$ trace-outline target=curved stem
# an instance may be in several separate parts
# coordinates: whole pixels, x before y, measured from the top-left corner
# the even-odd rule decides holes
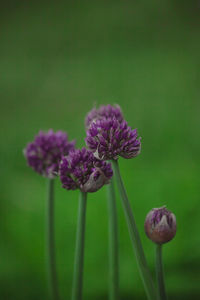
[[[84,256],[84,249],[85,231],[86,211],[87,194],[83,192],[80,191],[79,209],[78,214],[77,234],[76,239],[75,259],[74,266],[74,272],[72,290],[72,300],[82,300],[82,296],[83,276]]]
[[[46,223],[47,237],[47,247],[48,267],[49,287],[51,291],[52,297],[52,299],[57,300],[59,299],[59,295],[57,283],[56,266],[55,250],[54,231],[54,180],[52,179],[48,179],[47,182],[47,214],[46,218],[47,224]]]
[[[117,219],[117,215],[116,200],[115,196],[114,183],[112,178],[110,183],[107,187],[108,203],[109,225],[109,299],[112,300],[118,300],[119,298],[119,272],[118,253],[118,236]]]
[[[148,300],[153,300],[157,299],[156,291],[154,287],[153,281],[148,267],[141,242],[139,234],[132,211],[124,186],[120,173],[118,162],[114,160],[112,160],[112,164],[121,199],[127,223],[132,244],[135,254],[137,263],[147,296]]]
[[[158,245],[160,244],[156,245],[156,262],[155,260],[156,268],[156,273],[158,289],[159,300],[167,300],[166,291],[165,291],[164,274],[163,270],[162,255],[162,245]]]

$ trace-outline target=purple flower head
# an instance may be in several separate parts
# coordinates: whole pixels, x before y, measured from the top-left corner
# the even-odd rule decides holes
[[[164,207],[159,208],[155,208],[153,209],[147,214],[145,222],[145,231],[148,237],[154,242],[158,244],[162,244],[172,240],[176,233],[176,219],[175,215],[164,206]]]
[[[61,131],[54,132],[51,129],[47,132],[40,131],[38,135],[35,137],[34,141],[28,144],[24,151],[24,155],[26,158],[29,166],[33,168],[37,172],[42,175],[49,178],[54,178],[58,170],[60,161],[62,156],[68,154],[70,150],[74,149],[75,141],[68,142],[68,138],[66,133]]]
[[[103,105],[101,106],[97,109],[95,108],[90,111],[87,115],[85,119],[85,122],[86,128],[90,128],[89,127],[93,120],[94,121],[98,119],[106,118],[106,119],[115,117],[120,123],[124,120],[123,115],[121,109],[119,105],[115,105],[113,106],[109,104],[107,105]]]
[[[101,161],[95,158],[92,152],[84,148],[80,149],[82,150],[77,149],[70,152],[68,156],[63,157],[60,163],[59,173],[63,188],[68,190],[72,190],[79,189],[84,192],[94,192],[100,189],[104,184],[108,184],[111,177],[112,177],[113,173],[111,166],[112,165],[105,162],[106,161]]]
[[[98,119],[92,122],[87,132],[86,143],[88,147],[94,154],[94,156],[101,160],[118,159],[118,155],[128,159],[131,158],[136,157],[140,152],[141,145],[140,138],[137,139],[137,129],[132,130],[128,125],[126,121],[119,122],[116,118],[104,118],[102,119]]]

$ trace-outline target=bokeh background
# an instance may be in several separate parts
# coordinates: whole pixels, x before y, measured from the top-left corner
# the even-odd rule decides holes
[[[84,119],[87,112],[95,105],[120,103],[127,120],[132,127],[137,127],[142,138],[142,151],[140,156],[131,160],[120,159],[120,165],[127,190],[136,218],[149,264],[154,275],[154,246],[145,236],[143,226],[145,216],[151,208],[165,205],[176,214],[178,226],[177,237],[164,247],[164,260],[166,275],[166,283],[169,299],[200,299],[200,242],[199,231],[200,199],[199,195],[200,161],[199,123],[200,105],[199,99],[200,67],[200,1],[170,0],[134,1],[129,0],[87,1],[9,1],[1,4],[0,17],[0,102],[1,137],[0,158],[1,168],[0,197],[0,300],[23,300],[48,299],[45,269],[45,252],[44,248],[46,180],[33,172],[27,165],[21,151],[40,129],[46,130],[50,128],[66,130],[70,139],[76,139],[79,147],[84,146]],[[89,195],[87,216],[84,291],[84,300],[108,300],[108,231],[106,187],[99,192]],[[78,197],[78,192],[68,192],[62,189],[58,178],[56,184],[56,232],[57,256],[59,280],[62,299],[70,299],[74,253]],[[141,281],[139,277],[119,197],[117,198],[120,240],[120,282],[121,300],[146,299]]]

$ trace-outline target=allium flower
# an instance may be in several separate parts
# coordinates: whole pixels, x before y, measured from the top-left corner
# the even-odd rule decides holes
[[[158,244],[168,243],[171,239],[173,239],[176,233],[176,219],[175,215],[164,206],[164,207],[159,208],[155,208],[153,209],[147,214],[145,222],[145,231],[148,237],[154,242]]]
[[[92,121],[94,121],[98,119],[106,118],[116,118],[120,123],[124,120],[123,115],[121,109],[119,105],[115,105],[113,106],[109,104],[107,105],[103,105],[101,106],[97,109],[95,108],[90,111],[87,115],[85,119],[85,122],[86,128],[90,128],[89,127]]]
[[[60,164],[59,173],[63,188],[68,190],[72,190],[79,189],[84,192],[94,192],[100,189],[104,184],[108,184],[111,177],[112,177],[113,173],[111,166],[112,165],[105,162],[106,161],[101,161],[95,158],[92,152],[84,148],[80,149],[82,150],[77,149],[70,152],[68,156],[63,157]]]
[[[140,153],[141,144],[140,139],[141,138],[137,139],[137,129],[132,130],[128,125],[126,121],[119,122],[116,118],[101,118],[103,119],[98,119],[92,122],[87,132],[86,143],[88,147],[94,154],[94,156],[101,160],[118,159],[118,155],[128,159],[135,157]]]
[[[75,141],[68,142],[68,138],[66,133],[61,131],[54,132],[51,129],[47,132],[40,131],[38,135],[35,138],[33,142],[29,143],[23,152],[27,160],[29,166],[33,168],[35,171],[44,176],[50,178],[54,178],[58,171],[60,160],[63,155],[68,155],[69,151],[74,149]]]

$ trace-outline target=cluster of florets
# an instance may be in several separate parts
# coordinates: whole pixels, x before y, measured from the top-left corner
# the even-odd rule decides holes
[[[82,150],[77,149],[71,152],[70,152],[68,156],[62,158],[60,165],[59,172],[63,188],[68,190],[72,190],[79,189],[84,192],[94,192],[100,189],[104,184],[108,184],[111,177],[112,177],[113,173],[111,166],[111,164],[99,160],[94,157],[93,153],[85,148],[81,149]]]
[[[147,214],[145,222],[145,231],[148,237],[154,242],[158,244],[162,244],[172,240],[176,233],[176,219],[175,215],[164,206],[164,207],[159,208],[155,208],[153,209]]]
[[[128,125],[126,121],[119,122],[116,118],[104,118],[98,119],[92,122],[87,132],[86,143],[89,149],[94,153],[95,157],[103,160],[116,159],[120,156],[127,159],[135,157],[140,153],[141,144],[140,139],[141,138],[137,139],[137,129],[132,130]]]
[[[89,149],[75,150],[75,141],[69,142],[67,134],[61,131],[53,132],[53,129],[46,132],[41,131],[35,138],[33,142],[29,143],[24,151],[25,156],[29,165],[37,172],[45,177],[52,178],[59,174],[64,188],[69,189],[74,189],[78,188],[84,191],[88,191],[93,192],[108,182],[112,175],[111,165],[104,162],[105,160],[118,159],[119,156],[126,158],[131,158],[135,157],[140,153],[141,143],[138,137],[136,129],[131,129],[123,117],[121,109],[118,105],[113,106],[106,105],[90,111],[86,117],[85,121],[87,132],[86,143]]]
[[[115,105],[113,106],[109,104],[107,105],[103,105],[98,108],[98,109],[96,108],[92,109],[87,115],[85,119],[85,124],[87,129],[93,121],[106,118],[113,118],[117,119],[120,123],[124,120],[123,115],[121,109],[119,105]]]
[[[47,132],[40,131],[38,135],[35,137],[34,141],[28,144],[24,150],[24,154],[27,160],[29,166],[33,168],[36,172],[46,177],[50,178],[54,178],[57,174],[59,167],[60,160],[63,155],[68,155],[70,151],[74,149],[75,141],[68,142],[68,138],[66,133],[61,131],[54,132],[52,129]]]
[[[109,160],[116,159],[120,156],[127,159],[135,157],[140,153],[141,147],[141,139],[138,138],[137,129],[132,129],[124,119],[121,109],[118,105],[113,106],[112,105],[100,106],[98,109],[94,108],[86,115],[85,123],[87,132],[86,141],[89,151],[85,148],[79,149],[75,149],[75,141],[69,142],[66,132],[60,131],[54,132],[52,129],[47,132],[40,131],[33,142],[29,143],[24,150],[24,154],[27,160],[29,166],[33,168],[38,173],[49,178],[53,178],[59,174],[64,189],[71,190],[79,189],[83,192],[94,192],[100,189],[103,185],[108,184],[113,174],[111,164],[104,161]],[[147,215],[145,223],[145,230],[148,237],[155,243],[160,244],[170,241],[176,235],[176,216],[164,207],[152,209]]]
[[[116,160],[120,156],[127,159],[135,157],[140,153],[141,148],[141,144],[140,139],[137,134],[137,129],[132,129],[124,119],[122,112],[119,106],[114,106],[109,105],[105,106],[101,106],[99,109],[94,109],[90,112],[88,114],[85,121],[86,125],[87,131],[86,143],[88,147],[94,154],[98,159],[107,160],[113,159]]]

